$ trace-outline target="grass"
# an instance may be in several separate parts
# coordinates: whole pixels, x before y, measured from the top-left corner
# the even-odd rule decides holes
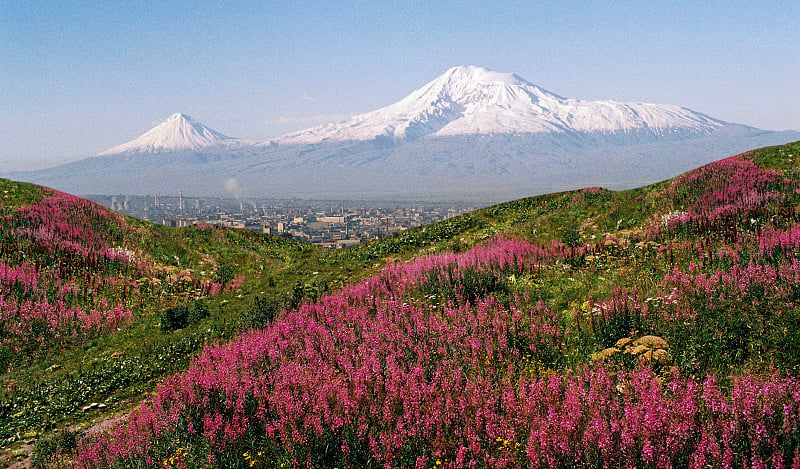
[[[276,305],[294,307],[378,273],[388,263],[448,252],[461,253],[498,236],[529,240],[545,247],[557,241],[568,247],[592,245],[591,254],[573,255],[538,266],[534,272],[504,272],[502,276],[482,277],[479,271],[462,278],[457,285],[432,281],[414,297],[417,302],[433,296],[456,299],[456,288],[473,288],[472,301],[491,296],[508,303],[514,295],[527,295],[532,303],[541,301],[569,328],[579,332],[568,337],[559,353],[539,357],[537,367],[553,371],[578,370],[590,363],[592,355],[628,335],[661,334],[675,348],[675,365],[686,375],[699,377],[711,371],[727,377],[760,363],[775,363],[790,370],[799,365],[795,337],[790,333],[799,322],[796,309],[776,323],[771,319],[745,325],[735,321],[720,324],[718,314],[699,315],[692,327],[677,327],[671,323],[609,316],[586,322],[575,319],[576,312],[589,311],[593,302],[625,297],[619,290],[653,295],[663,286],[662,281],[674,268],[688,271],[692,265],[709,274],[723,266],[713,257],[728,244],[726,226],[715,225],[700,233],[684,231],[654,232],[649,229],[663,214],[689,211],[699,188],[690,185],[676,192],[674,180],[619,192],[589,189],[533,197],[492,206],[438,223],[416,228],[377,241],[332,252],[278,237],[237,230],[207,227],[169,228],[128,218],[134,244],[163,272],[186,268],[199,277],[212,279],[227,267],[231,276],[244,276],[244,284],[232,290],[201,299],[209,315],[174,331],[161,326],[161,312],[190,300],[189,296],[161,291],[136,305],[132,323],[111,334],[95,337],[78,347],[13,363],[0,377],[0,441],[7,452],[22,442],[48,441],[67,427],[84,428],[100,419],[133,409],[167,376],[186,369],[197,354],[209,345],[226,343],[252,325],[268,325]],[[800,175],[797,165],[800,142],[756,151],[746,158],[763,168],[777,171],[797,185]],[[0,179],[3,216],[13,216],[14,208],[37,203],[46,193],[39,187]],[[768,218],[783,210],[776,206],[754,218],[758,227],[795,223],[797,219]],[[788,331],[770,342],[752,336],[754,326],[761,335],[779,327]],[[769,317],[769,304],[763,304],[763,317]],[[105,406],[82,410],[93,403]]]

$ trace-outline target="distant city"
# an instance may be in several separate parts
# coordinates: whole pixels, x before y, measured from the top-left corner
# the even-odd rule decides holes
[[[399,201],[349,201],[286,199],[248,199],[192,197],[180,193],[176,196],[132,196],[90,195],[85,198],[127,215],[167,226],[184,227],[202,223],[262,232],[297,239],[331,249],[337,249],[378,239],[415,227],[447,219],[479,208],[456,203]]]

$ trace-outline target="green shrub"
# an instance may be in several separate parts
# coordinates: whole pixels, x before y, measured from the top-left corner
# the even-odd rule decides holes
[[[561,236],[561,240],[563,244],[567,246],[574,247],[581,245],[581,237],[580,233],[576,227],[572,226],[565,226],[562,231]]]
[[[641,311],[638,307],[629,303],[629,297],[624,292],[621,297],[615,298],[607,308],[603,308],[597,313],[592,313],[590,316],[592,332],[595,338],[596,342],[604,348],[610,347],[614,345],[618,339],[628,337],[635,332],[641,333],[645,333],[646,326],[642,318]]]
[[[208,307],[200,300],[197,300],[190,304],[177,305],[162,312],[160,318],[161,321],[160,326],[162,330],[167,331],[177,330],[184,328],[190,324],[195,324],[207,317],[209,313]]]
[[[51,467],[61,467],[61,462],[59,456],[65,456],[72,453],[76,447],[79,434],[80,433],[65,429],[46,438],[39,439],[35,444],[31,456],[31,467],[38,468],[50,467],[50,463],[55,464]]]
[[[233,264],[226,262],[222,262],[224,263],[220,263],[214,273],[214,281],[222,285],[223,287],[233,279],[235,269]]]
[[[0,375],[6,372],[13,358],[13,355],[11,347],[9,344],[0,345]]]
[[[209,310],[205,303],[199,300],[197,300],[188,306],[188,312],[187,319],[189,324],[195,324],[199,322],[209,316]]]
[[[255,296],[251,305],[245,315],[244,326],[247,328],[261,328],[271,323],[278,315],[283,307],[284,303],[278,299],[272,298],[268,298],[261,296]]]
[[[324,282],[320,284],[313,283],[313,284],[297,281],[293,287],[291,292],[287,294],[283,304],[288,309],[297,309],[303,302],[316,302],[322,295],[328,291],[328,285]]]
[[[177,305],[167,309],[162,312],[160,318],[161,319],[160,326],[163,331],[170,331],[180,329],[186,327],[188,324],[188,307],[184,304],[182,305]]]
[[[521,272],[514,266],[506,266],[498,272],[487,269],[479,269],[472,267],[457,269],[455,265],[447,265],[440,270],[434,269],[427,274],[427,280],[421,287],[421,291],[426,294],[434,294],[451,301],[464,301],[474,305],[482,298],[492,296],[502,304],[508,304],[510,288],[504,279],[513,274],[518,276]]]

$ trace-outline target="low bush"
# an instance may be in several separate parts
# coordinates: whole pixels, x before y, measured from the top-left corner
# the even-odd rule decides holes
[[[181,329],[186,327],[191,324],[195,324],[208,317],[209,313],[208,307],[199,299],[190,304],[181,304],[167,309],[162,312],[160,318],[160,326],[162,330],[169,331]]]
[[[268,298],[261,296],[255,296],[251,305],[245,314],[244,323],[245,328],[261,328],[271,324],[281,311],[284,305],[283,301],[273,298]]]

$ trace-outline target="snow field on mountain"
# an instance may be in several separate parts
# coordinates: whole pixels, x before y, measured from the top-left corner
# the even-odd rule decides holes
[[[131,141],[102,152],[97,156],[107,156],[122,153],[151,153],[189,150],[196,151],[204,148],[237,140],[213,130],[194,120],[185,114],[175,113],[163,122],[139,137]]]
[[[641,103],[621,103],[613,101],[588,101],[564,98],[536,86],[513,74],[495,72],[476,66],[452,67],[442,75],[396,103],[372,112],[356,115],[339,122],[325,124],[290,133],[255,145],[259,146],[282,145],[311,145],[326,142],[367,141],[382,138],[404,141],[429,136],[433,137],[490,134],[588,133],[609,133],[647,131],[660,136],[676,129],[704,134],[723,127],[725,123],[677,106]],[[102,152],[98,157],[124,153],[137,154],[185,151],[199,151],[210,147],[231,145],[250,146],[250,142],[229,137],[211,129],[183,114],[177,113],[136,139]]]

